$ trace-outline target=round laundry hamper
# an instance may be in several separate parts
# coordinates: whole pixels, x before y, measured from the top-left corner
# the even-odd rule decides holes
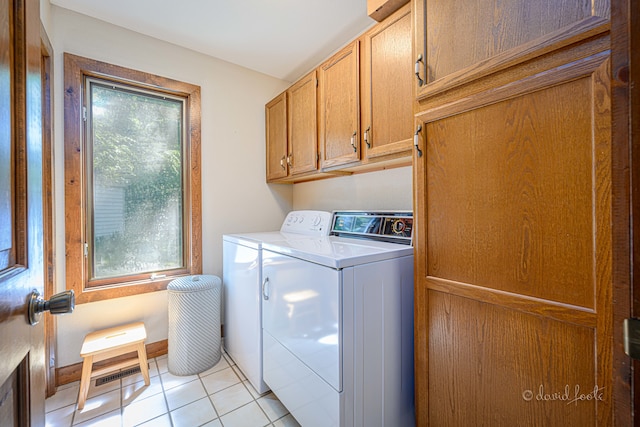
[[[172,281],[167,285],[168,295],[168,366],[169,372],[175,375],[192,375],[200,373],[212,367],[219,362],[221,355],[221,327],[220,323],[221,281],[219,277],[211,275],[198,275],[180,278]]]

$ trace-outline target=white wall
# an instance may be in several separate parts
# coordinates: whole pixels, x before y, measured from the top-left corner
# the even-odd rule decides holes
[[[412,210],[412,167],[402,167],[380,171],[326,179],[293,185],[293,208],[297,210],[304,209],[325,210],[329,211],[336,210]]]
[[[265,180],[265,147],[264,104],[287,87],[289,83],[100,21],[54,6],[42,9],[42,19],[54,49],[55,190],[56,276],[59,292],[65,287],[64,206],[64,130],[63,52],[70,53],[195,84],[201,86],[202,151],[203,273],[222,276],[222,233],[278,229],[286,213],[292,209],[292,185],[266,185]],[[57,367],[65,366],[81,361],[79,354],[82,340],[87,333],[100,328],[141,320],[147,325],[148,342],[160,341],[167,338],[167,297],[165,291],[131,297],[79,305],[73,314],[58,317]]]

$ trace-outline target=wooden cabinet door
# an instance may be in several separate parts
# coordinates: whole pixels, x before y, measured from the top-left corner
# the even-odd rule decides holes
[[[266,181],[270,182],[278,179],[287,177],[288,171],[286,159],[287,157],[287,121],[286,92],[284,92],[265,105],[266,131]]]
[[[366,33],[362,38],[361,64],[362,82],[361,96],[362,122],[362,134],[364,157],[368,159],[411,150],[413,133],[413,107],[412,36],[411,8],[408,4]]]
[[[320,66],[319,71],[320,115],[321,168],[330,168],[358,161],[360,157],[359,136],[359,44],[357,39]]]
[[[416,159],[417,236],[416,279],[416,395],[418,425],[564,426],[613,425],[613,413],[612,218],[611,171],[612,161],[609,59],[604,52],[492,90],[481,97],[471,97],[440,108],[427,109],[421,114],[423,155]]]
[[[610,0],[595,0],[587,2],[572,0],[563,1],[551,0],[530,1],[526,0],[516,0],[500,5],[484,0],[472,0],[463,2],[423,0],[413,0],[414,24],[414,58],[416,75],[414,79],[415,95],[418,101],[503,70],[523,60],[537,57],[557,48],[586,39],[605,30],[609,24]]]
[[[317,121],[317,75],[315,70],[294,84],[287,90],[288,130],[289,147],[288,162],[290,175],[295,175],[303,173],[316,171],[318,166]]]

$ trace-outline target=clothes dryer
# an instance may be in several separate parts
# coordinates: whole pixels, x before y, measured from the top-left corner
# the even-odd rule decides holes
[[[262,249],[262,311],[264,380],[300,424],[306,427],[353,426],[410,426],[415,424],[413,347],[413,248],[411,244],[413,221],[411,212],[335,212],[333,218],[331,236],[300,240],[286,238],[263,243]]]

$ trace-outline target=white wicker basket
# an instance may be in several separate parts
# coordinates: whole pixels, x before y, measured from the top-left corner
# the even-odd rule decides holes
[[[171,281],[167,286],[168,294],[168,366],[169,372],[175,375],[192,375],[200,373],[212,367],[218,363],[221,357],[221,327],[220,323],[221,281],[219,277],[211,275],[198,275],[185,277]]]

